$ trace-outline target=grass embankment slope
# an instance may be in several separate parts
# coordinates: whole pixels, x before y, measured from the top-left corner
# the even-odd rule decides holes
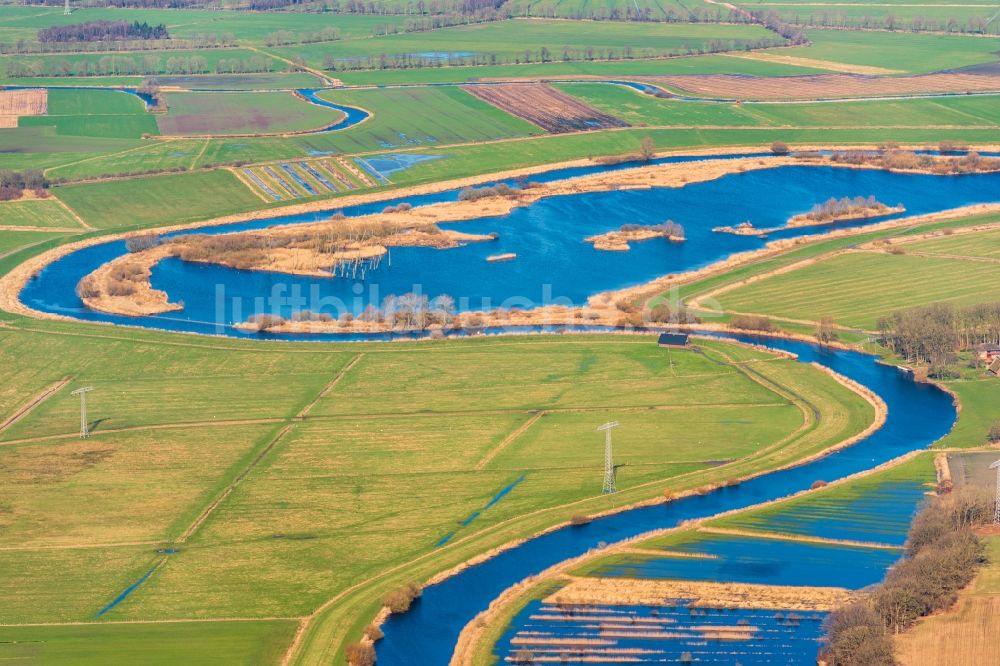
[[[810,336],[815,330],[814,322],[827,315],[843,326],[874,328],[877,319],[900,309],[938,302],[966,305],[995,302],[996,285],[1000,284],[1000,264],[993,258],[1000,235],[992,226],[1000,222],[1000,215],[990,213],[947,220],[935,221],[811,243],[773,257],[683,286],[679,296],[686,300],[712,299],[722,310],[713,316],[726,321],[736,312],[768,315],[777,329]],[[1000,418],[1000,409],[996,400],[997,380],[968,367],[960,368],[959,377],[944,384],[957,395],[963,411],[955,429],[939,442],[940,447],[976,447],[984,445],[990,426]],[[866,336],[844,331],[841,339],[863,343]],[[892,254],[883,248],[900,248],[903,254]]]
[[[174,654],[196,653],[205,640],[228,641],[218,618],[247,618],[247,662],[268,663],[288,646],[290,627],[339,593],[353,589],[317,619],[303,659],[335,649],[375,612],[383,593],[401,581],[424,578],[498,544],[585,512],[758,470],[820,449],[864,426],[871,417],[869,405],[816,370],[728,344],[707,343],[705,354],[657,349],[649,336],[498,339],[414,344],[294,345],[211,340],[14,318],[2,329],[0,413],[10,415],[55,384],[70,380],[0,434],[0,457],[7,494],[0,524],[5,623],[96,621],[98,612],[155,566],[150,578],[100,619],[131,622],[93,630],[109,632],[108,649],[162,640]],[[613,417],[622,421],[620,495],[611,500],[598,494],[603,452],[593,424]],[[84,630],[53,626],[45,653],[56,664],[72,653]],[[96,387],[89,400],[93,437],[80,441],[75,434],[78,404],[68,391],[85,383]],[[523,474],[524,478],[504,499],[465,526],[461,523]],[[826,426],[804,425],[804,401],[818,402]],[[48,629],[2,628],[3,640],[26,640]],[[763,454],[766,443],[784,439],[781,457]],[[198,623],[132,624],[177,619],[204,620]]]

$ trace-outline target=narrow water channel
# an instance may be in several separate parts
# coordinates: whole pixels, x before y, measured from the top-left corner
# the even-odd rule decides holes
[[[711,516],[726,511],[747,507],[807,489],[817,478],[829,481],[869,469],[911,451],[923,449],[947,433],[955,422],[956,412],[950,396],[935,387],[914,382],[892,367],[876,363],[874,357],[856,352],[824,349],[802,342],[770,338],[764,343],[771,347],[795,353],[803,363],[817,362],[877,392],[889,407],[885,426],[854,445],[804,465],[763,475],[739,485],[659,505],[630,510],[591,522],[587,525],[562,529],[530,540],[483,563],[467,569],[437,585],[429,587],[408,613],[391,617],[384,626],[385,638],[376,645],[379,664],[397,666],[447,664],[461,629],[508,587],[561,561],[577,556],[604,543],[612,543],[653,530],[675,526],[686,520]],[[820,557],[811,568],[805,562],[783,575],[780,571],[771,579],[775,584],[825,585],[829,564]],[[915,510],[916,499],[907,507],[888,507],[891,512]],[[745,336],[717,336],[756,343],[762,340]],[[850,522],[850,515],[841,515],[841,522]]]

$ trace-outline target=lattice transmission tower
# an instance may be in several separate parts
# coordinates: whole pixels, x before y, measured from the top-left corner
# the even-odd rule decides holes
[[[72,391],[71,395],[80,395],[80,438],[89,438],[89,430],[87,418],[87,414],[86,397],[88,393],[94,390],[93,387],[88,386]]]
[[[604,424],[597,428],[598,432],[603,431],[605,434],[605,470],[603,487],[602,492],[605,494],[616,493],[615,469],[613,464],[612,437],[611,431],[619,426],[618,421],[612,421]]]

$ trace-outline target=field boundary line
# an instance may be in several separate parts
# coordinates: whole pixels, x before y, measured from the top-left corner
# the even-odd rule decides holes
[[[51,197],[56,200],[84,229],[91,230],[96,229],[88,223],[74,210],[64,201],[57,196]]]
[[[517,428],[503,439],[498,445],[487,452],[474,468],[475,471],[481,471],[500,453],[527,431],[539,420],[547,413],[544,409],[535,413]]]
[[[196,169],[196,166],[199,161],[204,155],[208,148],[212,139],[207,137],[204,144],[201,149],[193,159],[189,168],[192,171]]]
[[[15,410],[15,412],[0,423],[0,433],[1,433],[28,415],[36,408],[70,382],[72,377],[68,376],[50,385],[32,398],[25,404]]]
[[[329,394],[343,378],[364,356],[364,352],[358,352],[349,362],[342,367],[313,400],[299,411],[295,418],[299,420],[305,420],[308,414],[315,406],[318,402]]]
[[[143,144],[114,153],[97,155],[79,160],[74,161],[45,168],[42,172],[47,175],[52,170],[73,166],[87,162],[105,158],[110,158],[119,157],[123,155],[145,149],[154,145],[143,143]]]
[[[100,548],[117,548],[147,545],[165,544],[169,542],[162,540],[141,540],[143,541],[96,543],[61,544],[51,545],[21,546],[0,546],[0,552],[21,552],[40,551],[63,550],[91,549]]]
[[[167,624],[196,623],[233,622],[300,621],[304,620],[304,616],[263,616],[258,617],[190,618],[147,620],[132,619],[126,620],[53,622],[17,623],[0,623],[0,628],[37,627],[88,626],[98,625],[102,626],[115,625],[144,625]]]
[[[227,427],[237,425],[255,425],[274,424],[286,422],[287,419],[279,417],[270,418],[239,420],[184,422],[142,425],[102,430],[94,430],[90,433],[92,437],[107,434],[116,434],[140,431],[157,430],[165,430],[196,427]],[[12,445],[27,444],[64,439],[70,439],[78,437],[77,431],[69,433],[62,433],[15,440],[0,441],[0,447]]]
[[[856,540],[830,538],[813,535],[793,534],[754,530],[705,526],[699,526],[697,531],[712,534],[735,536],[743,536],[755,538],[833,545],[885,550],[902,551],[904,547],[880,542],[871,542]]]
[[[237,487],[293,428],[295,424],[286,424],[234,479],[219,496],[210,503],[195,519],[176,541],[176,543],[184,543],[199,530],[211,515],[229,496]]]

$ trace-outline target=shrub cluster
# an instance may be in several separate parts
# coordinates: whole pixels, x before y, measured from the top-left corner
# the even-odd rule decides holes
[[[458,197],[460,201],[476,201],[487,198],[496,197],[508,197],[512,198],[518,196],[522,190],[518,188],[511,187],[504,183],[499,183],[495,185],[478,188],[468,187],[461,190]]]
[[[45,190],[49,186],[49,182],[39,170],[14,171],[6,170],[0,170],[0,201],[16,200],[21,197],[24,190],[33,190],[40,192]]]
[[[44,28],[38,31],[38,42],[75,42],[129,40],[149,40],[170,39],[165,24],[151,25],[146,22],[109,21],[101,20]]]
[[[391,613],[403,613],[409,610],[413,602],[421,596],[422,592],[422,587],[415,583],[409,583],[403,587],[393,591],[386,596],[384,600],[384,605],[388,608]]]
[[[774,326],[771,320],[767,316],[759,315],[736,315],[730,321],[730,327],[745,330],[767,332],[774,330]]]
[[[891,666],[896,663],[893,656],[891,635],[908,629],[920,618],[953,605],[959,590],[971,582],[978,568],[986,562],[984,545],[971,529],[992,520],[994,506],[991,494],[979,488],[965,488],[960,491],[932,499],[923,506],[915,518],[908,537],[904,559],[891,569],[884,582],[863,599],[833,612],[826,620],[826,645],[822,656],[830,666]]]

